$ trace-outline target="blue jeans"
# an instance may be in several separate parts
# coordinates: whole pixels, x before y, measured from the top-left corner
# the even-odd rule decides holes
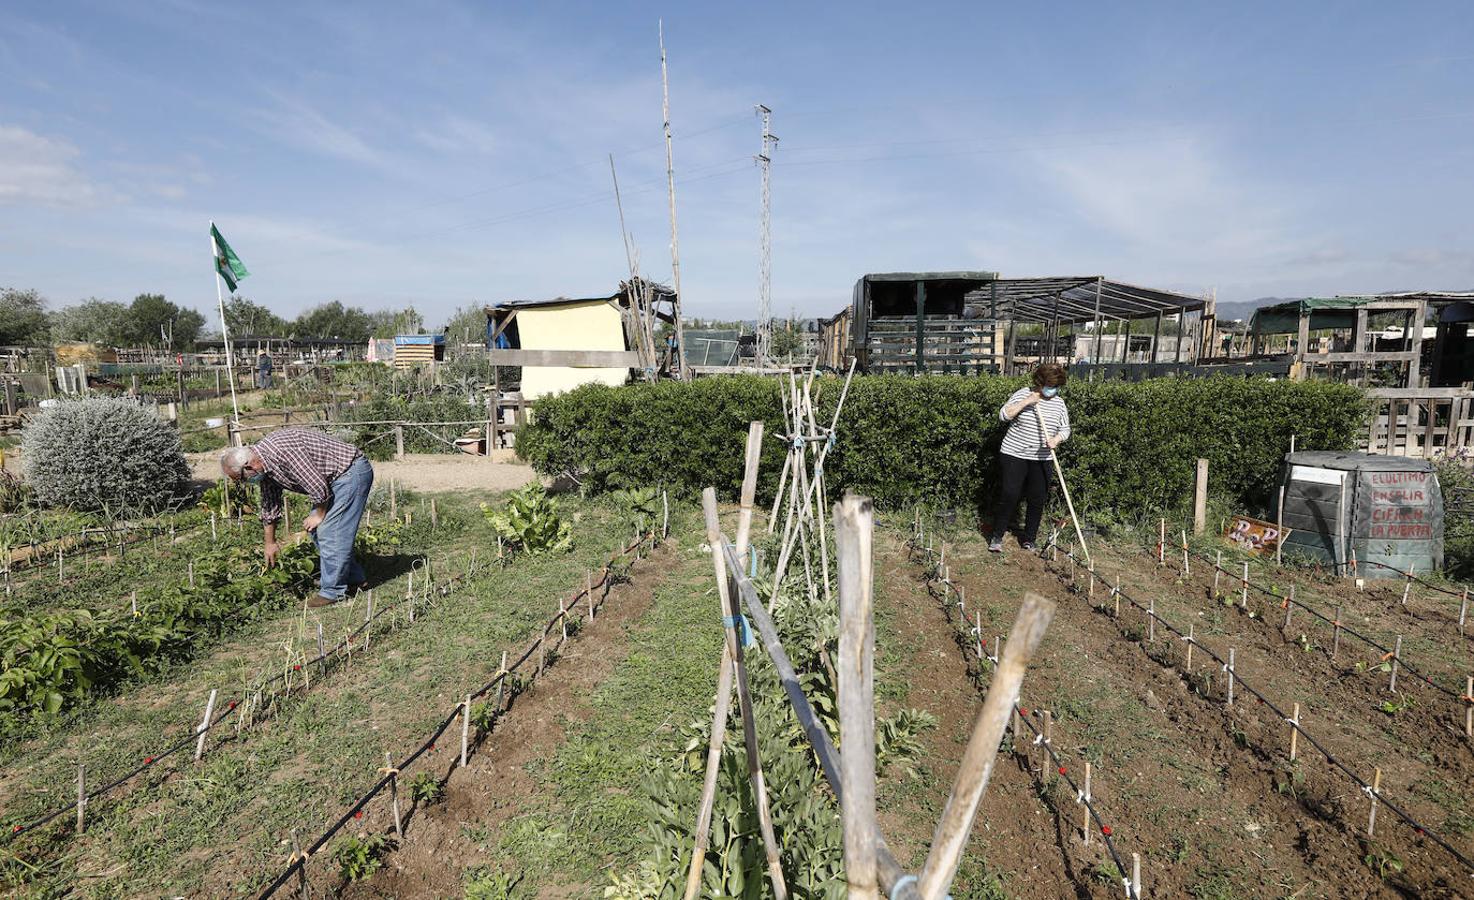
[[[365,572],[353,552],[355,538],[373,483],[373,469],[368,460],[360,456],[331,485],[332,494],[327,514],[313,534],[320,556],[320,595],[332,599],[342,599],[350,586],[366,581]]]

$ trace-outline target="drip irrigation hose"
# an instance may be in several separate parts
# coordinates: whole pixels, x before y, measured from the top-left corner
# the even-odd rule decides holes
[[[294,854],[289,864],[258,896],[261,900],[270,897],[304,867],[307,860],[322,849],[345,825],[359,815],[365,806],[387,787],[395,775],[391,773],[384,776],[305,850],[300,855]],[[554,625],[567,615],[567,611],[561,611],[545,624],[542,633],[530,643],[520,656],[479,688],[469,694],[470,699],[480,699],[531,658],[534,652],[542,643]],[[463,703],[457,703],[430,737],[394,767],[395,773],[401,773],[427,752],[433,750],[435,744],[462,712]],[[603,567],[601,579],[596,586],[609,584],[615,563],[619,557],[627,555],[651,539],[653,545],[659,542],[653,530],[642,535],[634,542],[618,551]],[[587,587],[574,593],[568,609],[576,609],[576,602],[590,591]]]
[[[1371,647],[1385,654],[1391,654],[1393,650],[1345,624],[1339,624],[1332,618],[1300,601],[1279,593],[1272,588],[1263,586],[1251,580],[1247,581],[1239,574],[1218,566],[1216,560],[1196,551],[1189,550],[1189,555],[1215,568],[1218,572],[1230,576],[1236,581],[1278,601],[1283,605],[1292,605],[1333,627],[1339,626],[1341,631],[1362,641]],[[1398,659],[1402,670],[1436,690],[1456,699],[1462,699],[1464,695],[1459,691],[1450,689],[1435,682],[1400,655]]]
[[[1417,835],[1427,837],[1445,850],[1474,875],[1474,862],[1433,831],[1415,819],[1401,807],[1387,799],[1332,753],[1300,724],[1294,720],[1261,692],[1228,667],[1228,662],[1195,637],[1193,644],[1229,672],[1238,686],[1254,696],[1259,703],[1267,707],[1302,736],[1333,766],[1341,771],[1365,794],[1390,810],[1413,829]],[[1123,590],[1107,585],[1115,591],[1115,596],[1126,600],[1128,604],[1153,618],[1171,633],[1185,640],[1187,635],[1167,621],[1159,614],[1143,605]],[[1058,545],[1079,566],[1079,560],[1070,548],[1059,545],[1056,534],[1047,545],[1037,551],[1042,561],[1045,551]],[[1086,568],[1087,577],[1108,584],[1095,572]]]
[[[1128,900],[1140,900],[1140,886],[1133,883],[1112,838],[1112,829],[1105,822],[1096,807],[1071,777],[1061,758],[1052,747],[1052,742],[1044,741],[1042,731],[1031,719],[1039,711],[1023,708],[1016,701],[1013,706],[1015,712],[1036,736],[1035,743],[1043,747],[1053,763],[1059,775],[1076,795],[1077,801],[1084,805],[1101,835],[1109,854],[1124,879]],[[921,546],[913,536],[911,548],[931,556],[934,552]],[[934,570],[929,570],[929,581],[938,581],[951,586],[950,580],[937,578]],[[964,645],[963,651],[965,656],[971,649]],[[944,603],[944,613],[950,614]],[[980,659],[979,664],[985,661]]]
[[[144,762],[116,779],[84,794],[84,800],[88,803],[131,781],[169,757],[197,741],[236,713],[238,701],[228,699],[225,710],[203,727],[194,729],[184,738],[153,755],[147,756]],[[292,673],[335,658],[346,648],[351,648],[352,641],[383,617],[409,604],[418,603],[418,597],[405,597],[384,606],[363,622],[336,645],[315,657],[293,665]],[[0,832],[0,846],[8,843],[18,835],[31,832],[76,809],[78,802],[74,800],[29,822],[15,825],[8,831]],[[617,553],[602,567],[600,579],[572,595],[570,607],[588,594],[590,589],[602,587],[608,583],[615,559],[628,553],[653,536],[651,532]],[[278,682],[285,682],[290,676],[288,672],[282,672],[261,683],[245,693],[259,695]],[[440,585],[440,596],[446,596],[451,586],[460,583],[475,572],[468,569]],[[536,640],[530,649],[518,660],[517,665],[525,661],[537,644]],[[481,692],[495,686],[497,678]],[[559,617],[555,616],[548,627],[557,622]]]

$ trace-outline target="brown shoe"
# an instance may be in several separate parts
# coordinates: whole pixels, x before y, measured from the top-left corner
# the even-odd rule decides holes
[[[344,598],[332,598],[326,597],[320,594],[316,594],[308,600],[306,605],[310,608],[320,608],[329,606],[339,602]]]

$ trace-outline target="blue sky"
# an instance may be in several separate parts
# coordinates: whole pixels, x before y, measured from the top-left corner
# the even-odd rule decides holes
[[[1474,3],[639,4],[329,3],[82,2],[11,0],[0,8],[0,286],[36,287],[58,307],[92,295],[118,300],[151,290],[206,311],[214,307],[206,223],[213,217],[253,272],[241,291],[287,315],[330,298],[372,307],[415,303],[433,324],[461,304],[611,291],[626,271],[606,157],[613,152],[643,271],[670,276],[656,23],[663,16],[670,63],[683,281],[691,316],[754,316],[758,289],[759,127],[753,104],[773,107],[773,300],[775,313],[830,314],[844,305],[855,278],[868,271],[981,268],[1012,275],[1091,274],[1229,299],[1424,288],[1474,289],[1474,177]]]

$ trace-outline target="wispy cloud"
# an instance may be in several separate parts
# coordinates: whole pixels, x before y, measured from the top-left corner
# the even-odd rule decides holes
[[[94,184],[75,164],[81,152],[68,141],[41,135],[22,127],[0,125],[0,204],[11,205],[30,204],[63,207],[87,206],[107,202],[111,193]]]
[[[273,91],[271,105],[250,110],[247,114],[267,136],[286,144],[332,158],[379,167],[389,165],[388,156],[351,127],[335,121],[303,99]]]

